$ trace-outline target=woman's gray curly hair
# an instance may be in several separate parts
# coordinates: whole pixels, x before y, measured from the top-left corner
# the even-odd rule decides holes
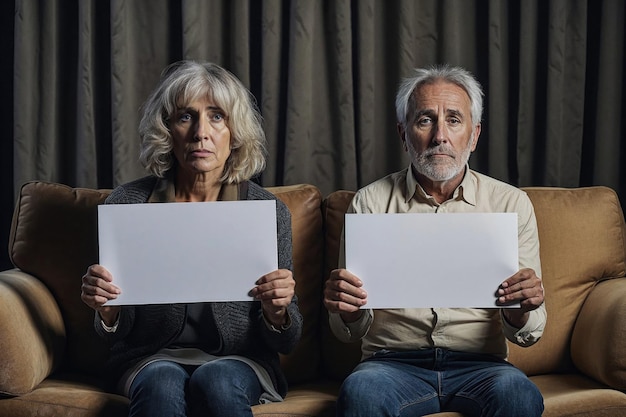
[[[238,183],[249,179],[263,171],[266,163],[266,140],[261,117],[252,94],[232,73],[214,63],[201,63],[187,60],[174,63],[164,69],[159,83],[142,106],[142,116],[139,126],[140,142],[140,163],[153,175],[162,178],[176,166],[176,160],[173,154],[173,138],[168,125],[178,108],[184,107],[198,98],[209,97],[224,112],[226,122],[231,134],[231,153],[226,162],[223,174],[221,178],[222,183]]]

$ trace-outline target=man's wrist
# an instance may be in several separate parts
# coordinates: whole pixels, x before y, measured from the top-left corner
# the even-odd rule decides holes
[[[523,312],[519,310],[503,309],[502,313],[504,318],[508,324],[518,329],[520,329],[524,327],[528,320],[529,314],[528,312]]]
[[[340,313],[340,316],[344,323],[352,323],[357,321],[361,318],[363,314],[363,309],[358,309],[360,310],[350,313]]]

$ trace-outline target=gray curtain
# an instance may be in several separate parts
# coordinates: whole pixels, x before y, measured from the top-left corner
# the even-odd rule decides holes
[[[258,181],[265,186],[311,182],[325,194],[340,188],[353,190],[391,172],[405,167],[408,162],[397,137],[393,104],[396,86],[414,67],[443,62],[463,66],[475,73],[487,93],[482,135],[471,161],[472,168],[516,185],[564,186],[607,185],[626,199],[624,125],[626,104],[624,79],[626,14],[623,0],[291,0],[18,0],[0,5],[2,24],[2,121],[9,134],[0,144],[2,177],[1,242],[7,241],[14,197],[24,182],[35,179],[60,182],[73,186],[109,188],[145,174],[137,161],[139,107],[168,63],[181,59],[214,61],[235,73],[254,93],[262,113],[269,142],[269,166]]]

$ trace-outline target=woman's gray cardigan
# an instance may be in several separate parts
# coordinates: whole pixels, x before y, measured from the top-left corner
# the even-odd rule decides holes
[[[276,332],[267,327],[262,316],[260,301],[211,303],[212,318],[207,316],[206,320],[214,320],[221,342],[217,350],[209,353],[220,356],[233,354],[248,357],[264,367],[269,374],[278,393],[284,397],[287,390],[287,381],[280,368],[278,353],[287,353],[292,350],[300,339],[302,327],[302,317],[297,306],[297,299],[295,296],[287,309],[292,324],[286,329]],[[95,328],[97,333],[111,345],[110,356],[105,368],[116,381],[124,372],[136,363],[170,344],[177,339],[183,328],[186,316],[186,306],[182,304],[123,306],[117,331],[113,333],[104,332],[96,313]],[[278,268],[293,270],[291,230],[291,218],[288,208],[271,193],[252,182],[247,181],[247,194],[240,199],[255,200],[276,200],[276,210],[278,249]],[[115,188],[106,201],[105,204],[127,204],[147,202],[157,181],[156,177],[145,177]],[[244,262],[246,254],[241,253],[241,258]]]

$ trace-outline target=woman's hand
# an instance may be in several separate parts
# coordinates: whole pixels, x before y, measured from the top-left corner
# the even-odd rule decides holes
[[[265,275],[260,278],[256,281],[256,286],[251,291],[251,295],[256,299],[261,301],[263,312],[267,320],[275,326],[281,326],[288,323],[287,307],[289,306],[295,293],[295,281],[290,270],[284,269],[279,269]]]
[[[117,319],[121,307],[117,306],[107,307],[103,305],[108,301],[117,298],[121,291],[118,287],[112,284],[113,278],[109,271],[101,265],[95,264],[90,266],[82,277],[81,298],[84,303],[98,312],[107,326],[113,326]]]

